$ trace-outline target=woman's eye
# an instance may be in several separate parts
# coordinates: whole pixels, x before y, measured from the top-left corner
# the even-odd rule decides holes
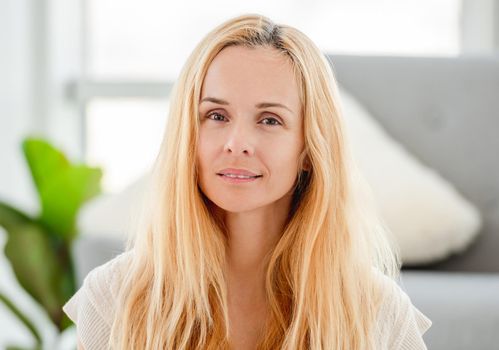
[[[268,124],[270,123],[265,123],[263,124],[268,125],[275,126],[273,125],[278,125],[282,124],[275,118],[272,117],[263,119],[264,120],[272,121],[272,123]]]
[[[215,112],[208,114],[207,118],[217,121],[220,121],[217,119],[213,119],[211,118],[212,116],[225,118],[222,114]]]

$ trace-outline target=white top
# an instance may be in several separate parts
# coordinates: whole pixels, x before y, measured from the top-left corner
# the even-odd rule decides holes
[[[132,256],[132,252],[125,252],[89,272],[84,281],[82,286],[64,306],[63,310],[77,326],[77,334],[85,350],[105,349],[109,338],[115,309],[114,304],[118,294],[120,281],[123,275],[123,270],[119,268],[126,264],[126,260]],[[379,341],[379,349],[400,350],[416,350],[427,349],[421,336],[432,326],[432,321],[413,305],[408,296],[395,281],[381,273],[377,273],[386,288],[386,295],[378,323],[380,336]]]

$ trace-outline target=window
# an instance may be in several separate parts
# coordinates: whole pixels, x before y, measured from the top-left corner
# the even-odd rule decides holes
[[[168,102],[164,100],[145,98],[122,98],[112,99],[94,98],[88,104],[86,110],[86,153],[87,161],[93,164],[101,165],[106,170],[102,185],[107,192],[116,192],[126,187],[129,183],[143,174],[152,163],[158,151],[166,121],[166,114],[168,110]]]

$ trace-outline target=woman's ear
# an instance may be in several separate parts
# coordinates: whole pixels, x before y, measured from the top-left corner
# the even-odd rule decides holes
[[[302,170],[305,171],[310,171],[311,169],[311,164],[308,156],[306,156],[304,161],[303,164]]]

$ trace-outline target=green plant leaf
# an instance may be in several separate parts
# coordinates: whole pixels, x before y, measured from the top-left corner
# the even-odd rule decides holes
[[[77,214],[83,203],[100,193],[100,181],[102,177],[102,172],[100,168],[89,167],[85,165],[74,165],[70,163],[63,153],[55,148],[43,139],[35,138],[27,138],[23,143],[23,150],[39,195],[41,206],[41,212],[40,221],[47,227],[50,232],[59,236],[70,242],[76,235],[77,230],[76,223]]]
[[[42,344],[42,339],[38,331],[31,321],[22,311],[18,309],[10,299],[4,294],[0,293],[0,301],[20,320],[29,331],[32,335],[38,347]],[[13,348],[15,347],[10,347]]]
[[[75,291],[75,281],[73,264],[66,244],[60,237],[49,234],[41,224],[6,204],[0,201],[0,225],[6,229],[7,235],[7,241],[5,245],[5,255],[9,260],[19,283],[47,312],[52,321],[60,328],[64,317],[61,307]]]

